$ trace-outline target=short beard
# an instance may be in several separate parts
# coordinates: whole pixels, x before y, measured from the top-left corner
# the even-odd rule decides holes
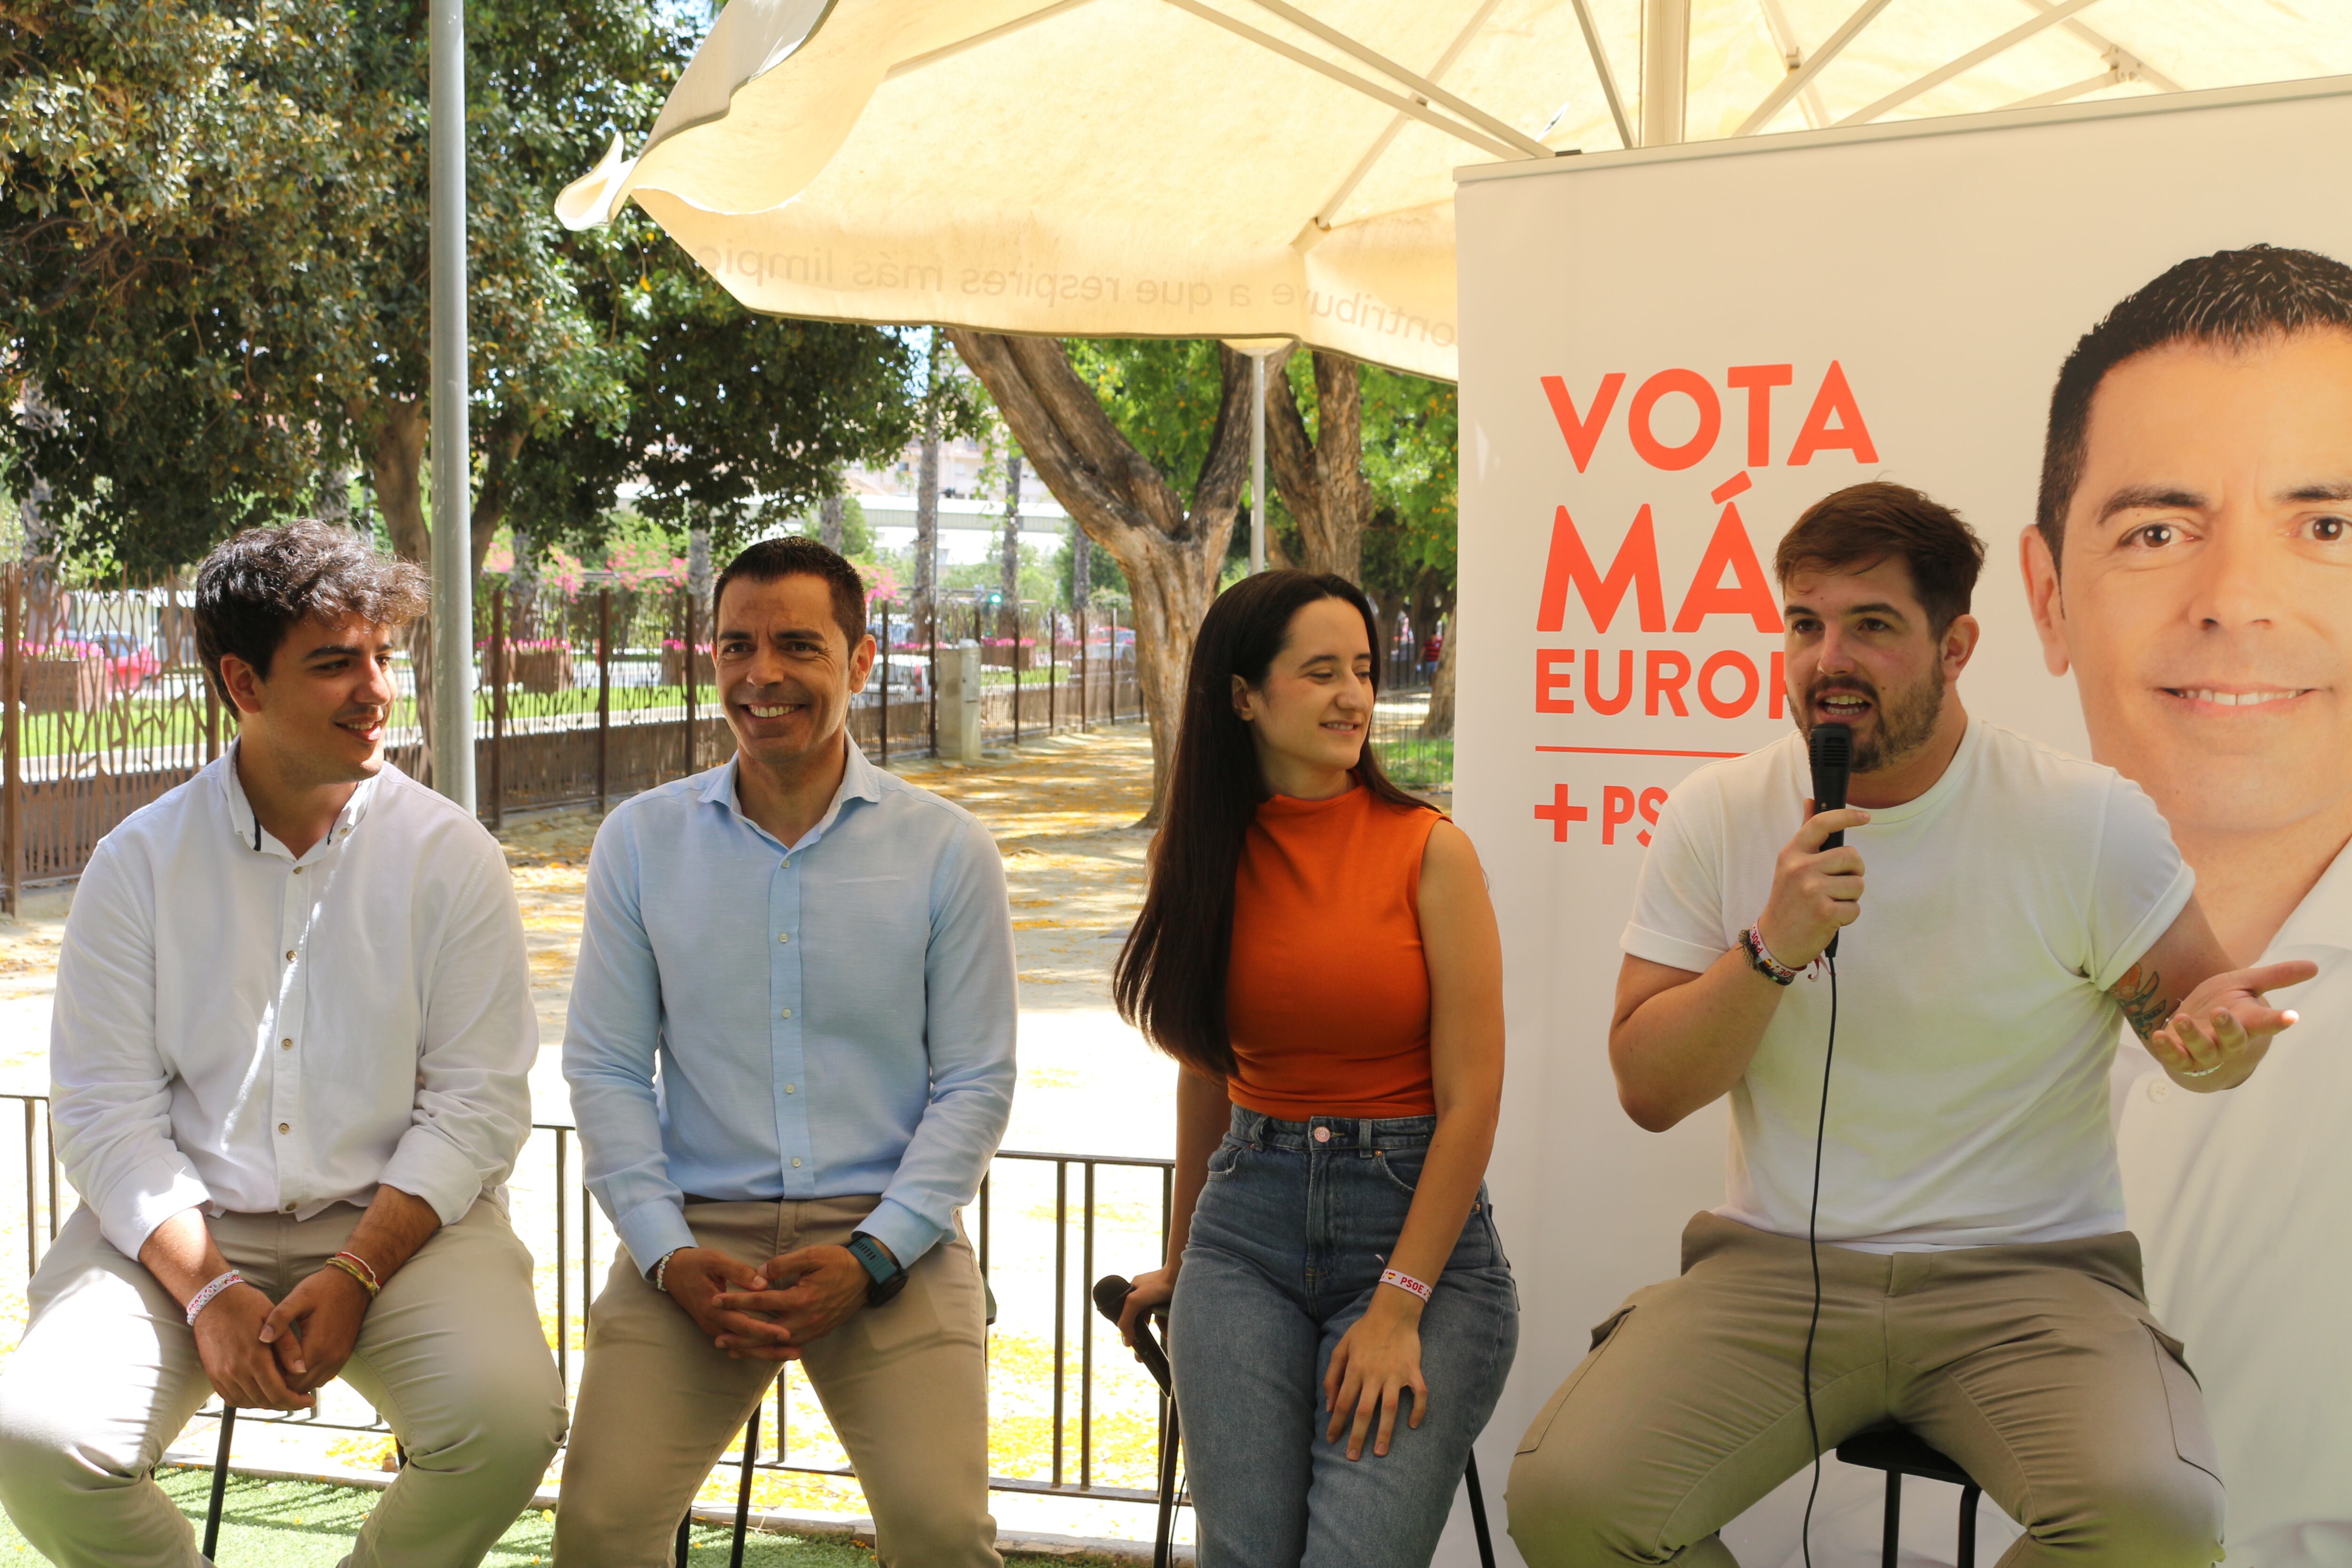
[[[1934,734],[1948,681],[1939,661],[1925,679],[1890,699],[1874,688],[1866,693],[1878,704],[1878,723],[1868,739],[1856,743],[1851,769],[1856,773],[1874,773],[1906,762],[1927,743]],[[1818,680],[1796,709],[1797,728],[1809,739],[1813,730],[1812,707],[1822,683]]]

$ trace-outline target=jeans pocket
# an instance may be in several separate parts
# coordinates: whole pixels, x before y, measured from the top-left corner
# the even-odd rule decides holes
[[[2157,1369],[2164,1390],[2175,1450],[2180,1459],[2221,1481],[2220,1459],[2202,1398],[2201,1388],[2186,1359],[2184,1343],[2150,1321],[2141,1320],[2153,1341]]]
[[[1206,1178],[1210,1183],[1226,1180],[1234,1173],[1240,1157],[1245,1151],[1245,1145],[1229,1134],[1221,1142],[1217,1149],[1213,1151],[1206,1163]]]
[[[1603,1354],[1608,1345],[1616,1338],[1620,1329],[1635,1310],[1635,1304],[1630,1301],[1592,1329],[1590,1352],[1555,1392],[1528,1427],[1516,1452],[1528,1454],[1538,1448],[1566,1400]]]
[[[1371,1162],[1374,1170],[1391,1184],[1408,1197],[1415,1194],[1424,1158],[1423,1151],[1415,1150],[1407,1152],[1374,1152]]]

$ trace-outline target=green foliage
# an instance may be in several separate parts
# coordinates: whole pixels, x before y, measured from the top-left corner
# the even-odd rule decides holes
[[[1458,533],[1458,397],[1454,386],[1368,365],[1361,370],[1363,468],[1378,509],[1364,542],[1363,573],[1366,587],[1400,595],[1409,595],[1423,573],[1433,573],[1450,589],[1454,578]]]
[[[338,0],[215,0],[163,5],[132,0],[0,0],[0,400],[12,405],[31,382],[37,411],[0,449],[0,475],[20,492],[43,477],[55,489],[51,504],[137,562],[183,558],[223,531],[305,499],[341,420],[320,389],[362,382],[372,371],[366,276],[394,205],[404,115],[395,94],[359,68],[367,48]]]
[[[921,407],[914,353],[901,334],[876,329],[750,314],[633,208],[614,226],[612,240],[577,258],[578,291],[602,321],[603,346],[620,380],[621,395],[611,411],[577,419],[529,443],[516,460],[513,508],[534,540],[562,538],[591,552],[602,545],[607,514],[625,484],[636,513],[679,537],[692,526],[709,527],[719,552],[788,521],[829,491],[845,463],[883,461],[912,438]]]
[[[0,480],[19,492],[47,479],[74,549],[142,565],[187,562],[232,529],[318,505],[331,473],[366,468],[394,412],[422,406],[428,365],[426,23],[422,0],[0,0],[0,396],[32,388],[42,414],[0,440]],[[893,332],[749,316],[640,212],[581,236],[561,230],[550,203],[617,132],[642,133],[692,50],[686,10],[656,0],[470,0],[467,9],[472,460],[485,508],[504,508],[534,539],[601,554],[615,496],[627,485],[638,513],[666,533],[708,524],[724,544],[783,519],[824,490],[840,464],[894,452],[910,436],[923,393],[909,344]],[[934,399],[952,431],[976,425],[969,391],[944,388]]]
[[[1071,340],[1065,344],[1077,374],[1093,388],[1114,426],[1191,506],[1192,490],[1206,458],[1219,412],[1222,384],[1217,343],[1213,340]]]

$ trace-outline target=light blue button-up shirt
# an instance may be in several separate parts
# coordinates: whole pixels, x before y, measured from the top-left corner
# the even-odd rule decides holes
[[[821,822],[790,849],[744,816],[737,804],[736,763],[641,794],[615,808],[597,833],[589,868],[584,926],[563,1055],[589,1187],[641,1268],[694,1241],[684,1216],[684,1194],[724,1200],[799,1200],[880,1194],[880,1205],[861,1226],[908,1265],[950,1232],[954,1212],[971,1201],[1007,1123],[1015,1079],[1016,967],[1002,858],[982,825],[961,808],[874,767],[850,744],[844,780]]]

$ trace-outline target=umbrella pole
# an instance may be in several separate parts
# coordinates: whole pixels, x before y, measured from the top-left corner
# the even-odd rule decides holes
[[[430,556],[433,580],[431,702],[433,716],[430,754],[434,787],[470,814],[476,808],[469,470],[464,56],[465,0],[431,0],[428,22],[429,395],[432,489]]]
[[[1252,574],[1262,573],[1265,566],[1265,466],[1266,378],[1265,356],[1261,353],[1252,353],[1253,422],[1251,441],[1252,489],[1250,568]]]

